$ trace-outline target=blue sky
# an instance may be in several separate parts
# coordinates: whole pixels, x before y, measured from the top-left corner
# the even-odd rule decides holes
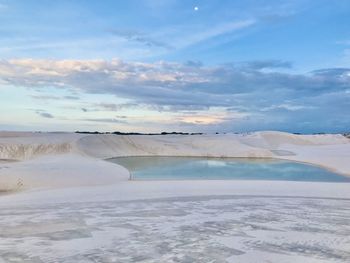
[[[345,0],[245,1],[200,1],[152,0],[118,1],[0,1],[0,130],[58,130],[143,131],[147,132],[170,131],[216,132],[266,130],[277,130],[308,133],[315,132],[344,132],[350,129],[350,92],[350,2]]]

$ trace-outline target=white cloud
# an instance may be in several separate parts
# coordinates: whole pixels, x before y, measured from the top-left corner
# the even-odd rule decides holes
[[[261,111],[268,111],[282,109],[290,111],[298,111],[308,109],[313,109],[316,107],[305,105],[297,105],[289,104],[285,103],[285,104],[274,105],[267,107],[261,109]]]
[[[159,37],[166,39],[169,39],[173,46],[177,49],[182,49],[199,43],[207,40],[227,34],[230,34],[243,29],[248,28],[256,24],[258,22],[253,19],[248,19],[244,20],[236,21],[220,23],[212,25],[194,25],[190,26],[186,25],[186,27],[182,26],[174,27],[163,31],[158,33]],[[171,34],[167,33],[171,31]]]

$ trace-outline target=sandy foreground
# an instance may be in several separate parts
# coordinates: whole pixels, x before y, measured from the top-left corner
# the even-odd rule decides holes
[[[340,135],[295,135],[277,132],[262,132],[247,134],[240,134],[188,136],[178,135],[155,136],[88,135],[65,133],[24,133],[0,132],[0,262],[350,262],[350,183],[283,182],[279,181],[129,181],[129,172],[122,167],[103,160],[110,157],[155,155],[181,156],[244,157],[266,157],[293,160],[317,165],[350,177],[350,140]]]

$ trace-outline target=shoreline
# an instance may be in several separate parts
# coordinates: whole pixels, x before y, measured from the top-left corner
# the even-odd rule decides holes
[[[342,172],[340,171],[335,168],[320,164],[306,161],[302,161],[298,160],[288,159],[275,157],[274,159],[277,159],[289,161],[304,164],[309,165],[320,168],[324,169],[328,171],[345,177],[349,177],[350,179],[350,173],[346,172],[348,173]]]

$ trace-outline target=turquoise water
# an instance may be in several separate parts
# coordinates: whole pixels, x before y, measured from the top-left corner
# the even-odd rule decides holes
[[[130,171],[132,180],[227,180],[273,180],[296,181],[336,182],[350,182],[350,178],[342,176],[321,168],[300,163],[279,160],[255,158],[212,158],[190,157],[122,157],[109,160],[123,166]]]

